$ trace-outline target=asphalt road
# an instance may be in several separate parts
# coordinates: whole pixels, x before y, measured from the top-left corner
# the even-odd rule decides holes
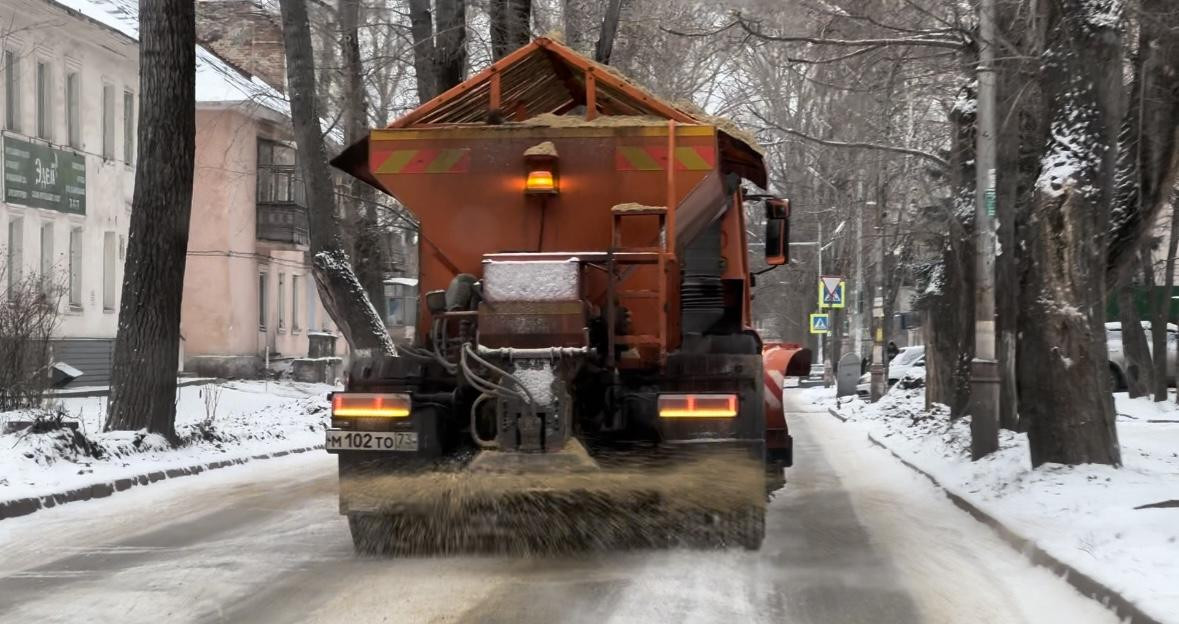
[[[822,413],[801,411],[796,392],[786,392],[796,446],[796,466],[788,471],[789,482],[770,505],[767,538],[761,551],[644,551],[560,558],[460,557],[387,560],[354,556],[345,521],[336,513],[334,459],[320,452],[271,460],[135,489],[102,500],[73,504],[0,523],[0,622],[215,622],[694,623],[716,622],[841,623],[1056,622],[1114,624],[1115,617],[1043,569],[1033,568],[989,531],[951,505],[927,483],[866,442],[862,434]]]

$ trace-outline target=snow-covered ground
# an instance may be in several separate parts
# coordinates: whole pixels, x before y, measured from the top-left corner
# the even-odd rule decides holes
[[[871,405],[850,396],[835,400],[834,389],[814,388],[802,391],[807,402],[837,409],[851,426],[860,427],[891,450],[938,479],[943,486],[999,520],[1020,535],[1034,541],[1041,549],[1117,592],[1160,621],[1179,622],[1179,507],[1138,508],[1179,498],[1179,407],[1172,401],[1157,404],[1147,399],[1130,399],[1123,393],[1115,395],[1123,468],[1096,465],[1068,466],[1049,464],[1032,470],[1026,435],[1002,431],[999,451],[977,462],[970,461],[969,419],[951,421],[944,405],[924,410],[924,389],[890,391],[880,402]]]
[[[0,434],[0,501],[46,495],[153,472],[323,444],[323,431],[330,416],[326,396],[332,386],[289,382],[234,381],[222,383],[180,387],[177,402],[177,433],[183,442],[174,449],[160,436],[143,432],[102,432],[108,398],[98,397],[58,399],[51,409],[78,423],[77,431],[61,428],[36,434],[23,430]],[[31,419],[34,414],[27,412],[0,413],[0,431],[5,431],[4,423]]]

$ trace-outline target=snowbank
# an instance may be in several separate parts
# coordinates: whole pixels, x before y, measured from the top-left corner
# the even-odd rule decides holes
[[[23,430],[0,435],[0,501],[51,494],[147,473],[322,444],[329,413],[326,394],[334,388],[326,385],[285,382],[239,381],[179,388],[177,407],[177,433],[184,443],[172,449],[161,436],[144,432],[101,432],[107,401],[106,397],[64,398],[58,403],[68,422],[77,422],[77,430],[61,428],[40,433]],[[27,412],[0,413],[0,424],[31,418]]]
[[[1179,410],[1174,402],[1157,404],[1145,399],[1129,400],[1124,393],[1115,395],[1124,467],[1118,469],[1099,465],[1067,466],[1051,464],[1031,469],[1026,435],[1002,431],[999,451],[975,463],[970,460],[969,418],[951,421],[944,405],[924,410],[924,389],[904,390],[895,388],[876,404],[845,398],[837,405],[830,389],[812,389],[803,397],[815,404],[834,407],[850,424],[864,428],[873,438],[915,466],[935,477],[944,487],[995,518],[1054,557],[1112,589],[1161,622],[1179,622],[1179,507],[1141,507],[1179,499]]]

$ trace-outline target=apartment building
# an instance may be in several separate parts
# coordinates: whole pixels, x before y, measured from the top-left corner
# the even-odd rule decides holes
[[[60,300],[61,320],[53,346],[54,359],[67,362],[84,373],[78,384],[99,385],[107,383],[115,335],[136,162],[135,130],[137,113],[138,55],[136,39],[52,0],[7,0],[0,5],[0,113],[3,172],[0,217],[2,223],[4,290],[34,279]]]

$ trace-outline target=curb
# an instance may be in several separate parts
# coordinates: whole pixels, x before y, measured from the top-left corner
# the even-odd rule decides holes
[[[1030,563],[1047,568],[1060,577],[1083,595],[1095,600],[1113,612],[1120,621],[1132,624],[1165,624],[1159,620],[1147,614],[1121,594],[1045,551],[1032,540],[1021,535],[963,497],[949,490],[931,474],[901,456],[868,432],[867,437],[870,442],[888,452],[905,466],[927,479],[945,494],[950,501],[981,523],[991,528],[1003,540],[1028,559]],[[829,413],[842,421],[848,420],[829,407]]]
[[[198,474],[207,471],[247,463],[251,461],[270,459],[315,450],[322,449],[324,445],[313,446],[282,450],[269,453],[184,467],[164,469],[73,489],[63,492],[31,497],[0,501],[0,520],[22,516],[67,503],[107,497],[116,492],[123,491],[135,486],[143,486],[163,480]]]

